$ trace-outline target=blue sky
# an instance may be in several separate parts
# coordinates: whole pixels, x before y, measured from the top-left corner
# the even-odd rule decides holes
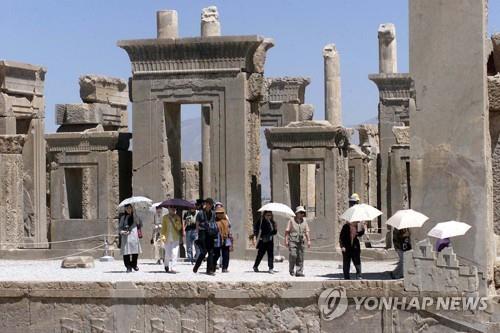
[[[215,4],[219,10],[223,35],[257,34],[275,39],[275,47],[268,52],[266,76],[307,76],[313,79],[307,90],[306,102],[314,104],[316,111],[315,118],[323,118],[323,70],[322,47],[328,43],[335,43],[341,55],[341,70],[344,125],[356,124],[376,116],[377,110],[378,92],[374,84],[367,79],[368,74],[378,72],[377,28],[380,23],[393,22],[396,26],[398,37],[399,72],[408,72],[408,6],[406,0],[362,1],[328,0],[307,1],[299,0],[214,0],[210,1],[196,0],[158,1],[150,0],[2,0],[2,10],[0,14],[0,58],[38,64],[47,67],[46,86],[46,126],[49,133],[56,129],[54,118],[54,103],[80,103],[78,81],[79,75],[91,73],[120,77],[126,79],[130,74],[130,66],[127,54],[116,46],[116,41],[123,39],[152,38],[156,36],[155,12],[160,9],[175,9],[179,12],[180,37],[199,36],[201,8]],[[490,0],[490,32],[500,31],[500,0]]]

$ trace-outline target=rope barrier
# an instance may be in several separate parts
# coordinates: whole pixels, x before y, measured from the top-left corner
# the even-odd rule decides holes
[[[0,243],[0,245],[18,245],[16,246],[25,245],[30,245],[51,244],[57,244],[73,242],[92,239],[102,237],[116,237],[119,235],[99,234],[101,235],[97,235],[79,238],[66,240],[58,241],[37,242],[8,242]]]

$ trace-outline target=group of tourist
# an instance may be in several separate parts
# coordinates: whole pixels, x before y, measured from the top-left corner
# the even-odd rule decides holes
[[[223,204],[208,198],[204,200],[200,199],[195,202],[194,207],[186,211],[181,217],[175,207],[167,207],[168,212],[164,215],[164,208],[158,207],[154,215],[151,242],[153,246],[153,254],[157,264],[163,263],[166,272],[175,273],[181,241],[185,246],[188,260],[192,265],[195,274],[205,259],[207,263],[206,273],[213,276],[219,267],[222,273],[228,272],[230,257],[230,253],[233,249],[233,239],[231,231],[231,223]],[[301,205],[295,209],[295,217],[290,218],[285,231],[284,244],[289,250],[289,272],[291,276],[304,277],[304,249],[311,246],[310,230],[306,218],[306,210]],[[137,263],[138,255],[141,251],[140,238],[142,238],[142,223],[139,217],[135,214],[131,205],[127,205],[119,223],[119,244],[127,272],[139,270]],[[253,224],[252,244],[258,250],[253,267],[254,272],[259,272],[259,265],[266,254],[269,274],[274,274],[274,241],[278,230],[271,211],[263,211],[259,220]],[[365,226],[363,222],[344,223],[340,233],[339,243],[343,259],[343,279],[350,279],[351,261],[356,271],[356,279],[361,279],[361,244],[359,238],[365,234]],[[410,229],[393,229],[393,243],[399,258],[398,264],[391,274],[391,278],[401,278],[403,274],[403,253],[411,248]],[[436,250],[440,251],[449,245],[449,238],[436,245]],[[349,200],[350,206],[359,203],[359,197],[355,193]]]
[[[233,240],[230,221],[223,204],[208,198],[204,200],[198,199],[195,204],[195,208],[186,211],[182,217],[178,213],[176,207],[167,207],[168,213],[164,215],[164,208],[157,207],[153,219],[152,235],[150,241],[153,247],[153,255],[158,265],[163,262],[166,272],[175,273],[175,269],[181,241],[184,240],[188,262],[194,265],[192,272],[196,273],[205,259],[207,263],[207,274],[214,275],[219,265],[222,273],[228,272],[230,253],[233,249]],[[289,220],[285,232],[285,244],[289,249],[289,269],[290,275],[299,277],[304,276],[304,256],[305,246],[310,247],[311,243],[308,224],[305,218],[306,212],[303,206],[299,206],[296,210],[296,216]],[[119,218],[119,246],[127,272],[138,271],[137,259],[141,251],[140,238],[142,238],[142,222],[133,209],[132,205],[125,205],[125,213]],[[277,227],[271,211],[264,211],[260,220],[254,224],[252,242],[257,249],[257,254],[253,268],[255,272],[259,271],[259,263],[267,253],[268,273],[274,274],[274,238],[277,234]],[[221,265],[216,264],[221,258]]]

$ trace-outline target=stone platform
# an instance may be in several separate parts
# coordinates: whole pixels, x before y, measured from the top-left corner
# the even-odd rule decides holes
[[[422,311],[355,308],[355,297],[411,297],[419,294],[404,291],[403,280],[382,280],[384,270],[393,268],[393,262],[367,262],[364,266],[366,280],[340,280],[339,262],[306,260],[306,278],[291,277],[287,272],[287,262],[276,264],[277,274],[252,272],[250,261],[234,260],[230,263],[230,272],[226,274],[219,273],[215,276],[191,272],[192,266],[188,263],[178,263],[178,274],[166,274],[161,265],[156,265],[150,260],[143,260],[139,262],[140,272],[125,273],[121,262],[102,263],[97,261],[93,269],[61,269],[59,261],[16,261],[0,260],[0,331],[10,333],[41,332],[98,332],[102,333],[121,332],[149,332],[154,333],[177,332],[410,332],[497,332],[498,326],[489,325],[492,313],[438,313],[430,311]],[[348,301],[345,313],[333,320],[323,320],[318,302],[320,294],[328,288],[343,288]]]

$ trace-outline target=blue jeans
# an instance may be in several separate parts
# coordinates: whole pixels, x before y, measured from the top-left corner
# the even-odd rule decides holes
[[[200,252],[199,247],[195,242],[198,236],[196,231],[197,230],[194,229],[186,231],[186,244],[187,256],[190,262],[193,263],[197,258]],[[193,244],[195,248],[195,255],[193,258]]]

